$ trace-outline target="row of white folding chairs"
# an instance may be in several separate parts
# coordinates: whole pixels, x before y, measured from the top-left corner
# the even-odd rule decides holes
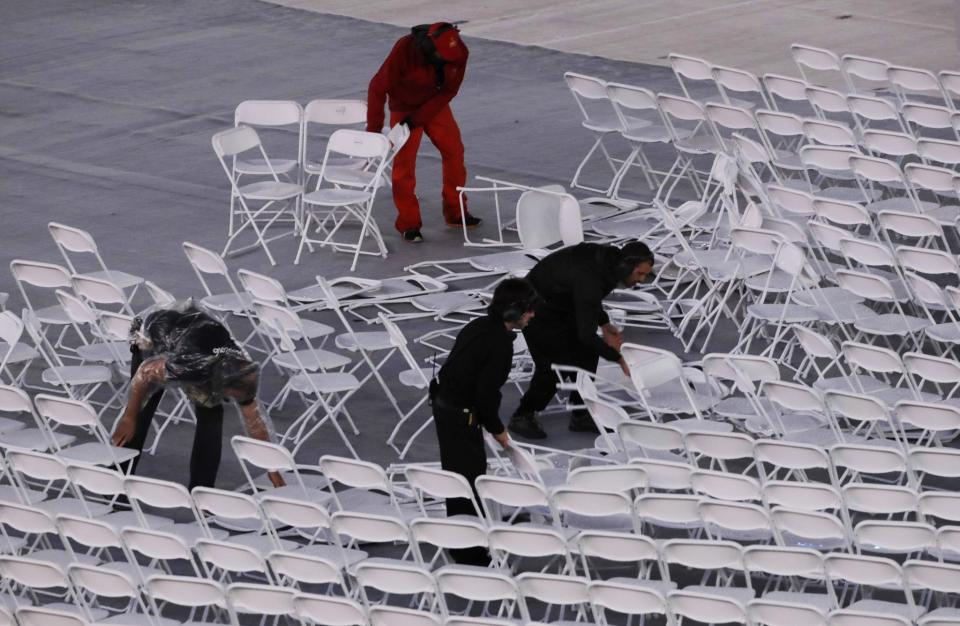
[[[28,558],[0,557],[0,567],[8,588],[18,584],[27,594],[56,587],[77,598],[82,617],[60,623],[83,625],[88,618],[109,614],[97,604],[100,597],[128,598],[137,609],[126,616],[162,616],[170,604],[191,609],[212,608],[234,625],[242,614],[296,617],[327,623],[332,617],[339,624],[503,625],[503,618],[515,616],[525,623],[532,619],[531,608],[542,606],[543,622],[572,612],[576,622],[589,616],[606,625],[606,611],[628,615],[665,614],[669,623],[688,619],[744,623],[787,624],[803,615],[803,623],[828,624],[828,614],[878,619],[893,613],[892,624],[911,624],[930,610],[932,616],[951,616],[950,600],[941,601],[941,594],[957,594],[958,567],[922,561],[908,561],[902,567],[890,559],[836,554],[823,557],[812,551],[741,547],[729,542],[670,540],[660,546],[660,566],[681,566],[705,571],[704,583],[679,589],[671,582],[639,579],[590,580],[581,576],[527,572],[514,577],[505,572],[446,566],[432,573],[399,563],[371,562],[357,572],[368,581],[368,588],[420,598],[420,610],[329,595],[307,594],[292,588],[236,582],[225,589],[221,583],[195,577],[152,575],[143,583],[144,599],[139,596],[139,585],[128,577],[76,563],[65,569]],[[56,608],[32,607],[26,602],[16,611],[22,624],[48,624],[41,617],[68,619],[77,613]],[[450,616],[460,609],[451,597],[501,606],[494,619]],[[758,599],[749,573],[760,572],[788,582],[766,588]],[[892,587],[902,589],[902,600],[873,600],[870,589]],[[823,587],[823,591],[808,591],[805,584]],[[747,615],[756,610],[758,621]]]
[[[935,100],[942,98],[943,103],[952,109],[957,108],[953,97],[960,97],[960,72],[945,70],[937,74],[921,68],[899,65],[880,59],[851,54],[839,55],[831,50],[796,43],[791,46],[791,54],[802,76],[807,79],[811,70],[821,76],[825,73],[835,74],[849,91],[868,91],[876,89],[890,89],[901,99],[917,96],[930,97]]]

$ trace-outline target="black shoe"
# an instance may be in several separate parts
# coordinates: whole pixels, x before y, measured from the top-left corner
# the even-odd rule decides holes
[[[535,417],[533,413],[517,413],[512,416],[507,428],[513,433],[521,437],[532,439],[544,439],[548,436]]]
[[[471,229],[475,228],[481,224],[482,220],[478,218],[471,215],[467,215],[465,221],[467,229]],[[446,222],[446,225],[451,228],[462,228],[464,224],[459,218],[455,220]]]
[[[420,229],[408,229],[402,233],[403,240],[409,243],[419,243],[423,241],[423,238]]]
[[[593,419],[586,412],[574,411],[569,422],[568,427],[569,430],[575,432],[583,432],[599,434],[599,429]]]

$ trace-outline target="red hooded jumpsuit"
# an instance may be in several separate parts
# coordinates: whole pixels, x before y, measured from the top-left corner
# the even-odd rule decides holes
[[[443,185],[442,194],[444,218],[448,224],[461,224],[457,187],[466,183],[463,145],[459,129],[449,105],[462,83],[468,51],[454,29],[435,39],[441,56],[456,59],[442,64],[443,80],[440,85],[435,67],[426,57],[412,34],[401,37],[369,84],[368,97],[367,132],[381,132],[384,121],[384,102],[389,99],[390,127],[406,119],[411,127],[410,137],[393,161],[392,182],[393,198],[398,211],[395,227],[401,233],[422,227],[419,203],[415,193],[416,179],[416,156],[424,131],[441,154]]]

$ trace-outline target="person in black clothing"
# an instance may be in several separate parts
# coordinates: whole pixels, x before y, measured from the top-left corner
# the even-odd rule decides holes
[[[631,287],[645,280],[653,272],[654,256],[646,244],[632,241],[621,248],[609,245],[583,243],[556,251],[540,260],[526,276],[541,298],[535,318],[523,331],[535,368],[531,382],[509,424],[509,430],[519,436],[541,440],[547,436],[534,415],[545,408],[556,392],[557,380],[552,364],[572,365],[595,373],[600,358],[619,363],[625,374],[630,375],[627,366],[619,352],[623,339],[619,329],[611,324],[602,306],[603,299],[616,287]],[[596,427],[591,418],[582,411],[575,411],[569,424],[570,430],[596,432]],[[575,392],[570,399],[574,405],[582,402]]]
[[[258,367],[239,348],[224,325],[196,307],[189,300],[170,308],[153,311],[143,319],[136,317],[130,329],[131,351],[131,385],[127,404],[112,435],[112,444],[142,451],[153,418],[167,385],[180,385],[195,405],[196,427],[191,457],[189,488],[196,486],[214,487],[221,457],[224,400],[233,400],[238,404],[247,433],[253,438],[269,440],[268,429],[257,405]],[[277,488],[285,484],[278,472],[270,472],[268,477]],[[132,460],[131,474],[136,468],[138,456]]]
[[[512,368],[514,331],[523,329],[533,317],[537,298],[535,291],[527,280],[513,278],[502,281],[496,288],[486,316],[471,321],[459,332],[452,349],[430,389],[442,469],[462,474],[473,487],[476,478],[486,472],[486,457],[482,429],[490,433],[504,449],[509,448],[509,437],[499,417],[501,390]],[[486,565],[490,559],[485,549],[477,547],[450,551],[453,558],[460,563]],[[452,497],[446,501],[447,515],[478,515],[469,499]]]

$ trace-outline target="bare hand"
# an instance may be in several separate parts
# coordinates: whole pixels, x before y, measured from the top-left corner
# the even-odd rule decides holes
[[[500,433],[492,435],[496,441],[500,444],[503,449],[505,450],[510,448],[510,439],[506,429]]]
[[[286,484],[284,480],[279,472],[268,472],[267,476],[271,483],[272,483],[273,487],[278,488],[286,486]]]
[[[621,358],[618,362],[624,374],[627,378],[631,377],[630,369],[625,360],[625,359]]]
[[[111,441],[114,446],[121,447],[132,439],[136,429],[136,425],[135,420],[124,416],[118,422],[115,430],[112,436]]]
[[[615,326],[611,324],[606,324],[601,329],[604,342],[606,343],[611,347],[618,351],[621,349],[623,342],[622,332]]]

